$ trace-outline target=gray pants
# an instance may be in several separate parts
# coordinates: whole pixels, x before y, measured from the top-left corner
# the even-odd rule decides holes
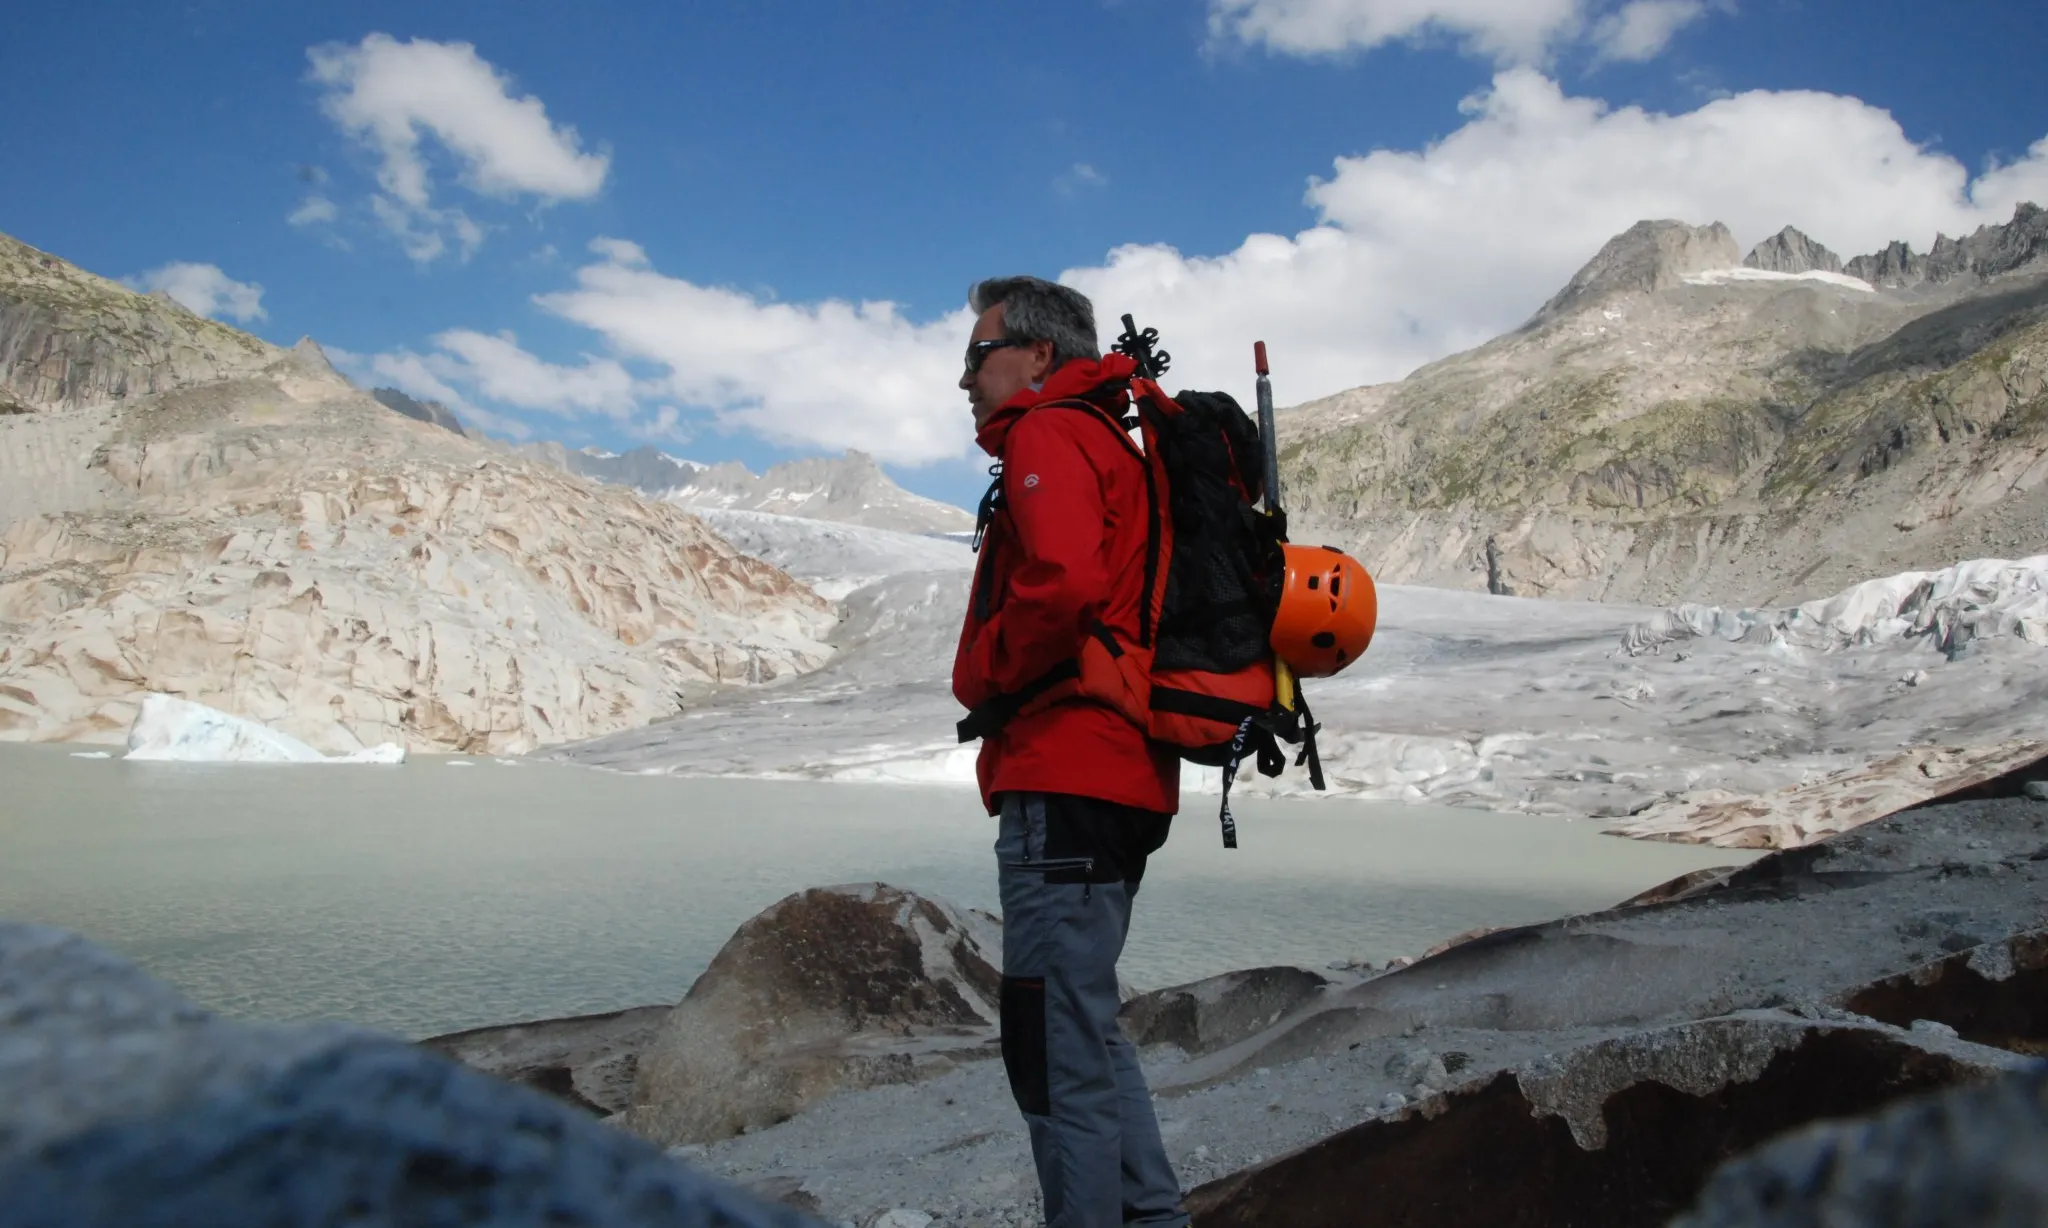
[[[1028,1126],[1048,1228],[1112,1228],[1133,1223],[1181,1228],[1190,1222],[1181,1205],[1177,1178],[1167,1160],[1137,1054],[1116,1023],[1120,1002],[1116,971],[1146,856],[1164,842],[1169,817],[1100,801],[1057,794],[1011,793],[1003,795],[997,853],[1004,924],[1004,960],[1001,1004],[1002,1046],[1010,1087]]]

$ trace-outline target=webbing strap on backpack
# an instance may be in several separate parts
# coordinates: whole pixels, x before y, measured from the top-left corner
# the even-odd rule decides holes
[[[1312,789],[1324,792],[1326,785],[1315,740],[1319,727],[1313,720],[1304,697],[1297,690],[1289,727],[1276,731],[1266,712],[1243,716],[1230,746],[1230,754],[1222,768],[1219,815],[1224,849],[1238,848],[1236,822],[1230,808],[1230,792],[1246,753],[1255,754],[1257,771],[1268,777],[1277,777],[1286,765],[1286,757],[1280,746],[1281,739],[1296,740],[1288,734],[1298,729],[1302,748],[1295,760],[1295,766],[1308,765]]]

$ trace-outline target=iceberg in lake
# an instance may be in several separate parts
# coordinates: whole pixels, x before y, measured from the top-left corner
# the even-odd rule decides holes
[[[401,745],[389,743],[330,757],[296,739],[261,724],[166,694],[151,694],[146,697],[127,739],[127,759],[150,761],[302,763],[362,763],[395,764],[403,761],[407,754]]]

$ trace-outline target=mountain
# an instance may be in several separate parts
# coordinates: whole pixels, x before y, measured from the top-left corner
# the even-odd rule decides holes
[[[458,435],[467,434],[455,414],[439,402],[418,400],[395,388],[380,387],[372,390],[370,394],[377,402],[407,417],[441,427]]]
[[[829,657],[833,612],[821,598],[777,568],[741,554],[681,509],[531,462],[392,411],[339,376],[310,339],[286,351],[81,271],[11,240],[0,241],[0,351],[15,412],[0,417],[0,739],[118,741],[146,692],[166,691],[272,725],[326,752],[397,740],[419,749],[506,753],[637,726],[675,711],[682,697],[723,685],[751,685],[815,668]]]
[[[0,412],[81,407],[258,370],[279,358],[280,351],[265,342],[187,310],[167,296],[139,294],[0,233],[0,363]]]
[[[1877,575],[1943,566],[1962,558],[2035,555],[2048,538],[2048,211],[2023,204],[2010,221],[1959,240],[1940,237],[1924,257],[1904,243],[1846,261],[1790,227],[1742,257],[1726,227],[1647,220],[1614,238],[1524,326],[1474,350],[1427,365],[1399,383],[1360,388],[1281,412],[1283,484],[1298,537],[1351,548],[1384,580],[1518,594],[1657,603],[1696,599],[1751,604],[1799,601]]]
[[[973,515],[953,505],[915,495],[894,483],[870,455],[851,449],[840,458],[809,458],[777,464],[758,477],[736,461],[708,466],[643,447],[619,454],[590,450],[572,451],[557,443],[523,445],[520,452],[582,476],[631,487],[647,495],[689,508],[764,512],[909,532],[961,532],[973,528]]]

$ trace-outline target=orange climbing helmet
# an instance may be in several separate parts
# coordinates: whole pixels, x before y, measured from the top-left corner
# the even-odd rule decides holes
[[[1350,556],[1332,547],[1282,544],[1286,572],[1269,640],[1276,654],[1300,677],[1325,677],[1338,673],[1365,652],[1376,629],[1377,603],[1375,584],[1366,569]]]

